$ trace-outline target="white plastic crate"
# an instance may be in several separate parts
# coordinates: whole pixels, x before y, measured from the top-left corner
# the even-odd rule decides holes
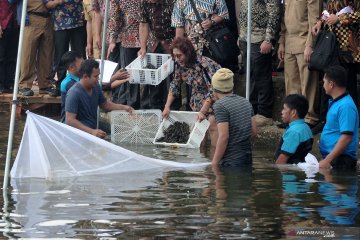
[[[144,58],[138,57],[126,67],[126,68],[130,75],[129,83],[146,84],[157,85],[167,77],[174,71],[174,62],[170,54],[161,54],[147,53]],[[143,69],[149,64],[153,65],[157,69]]]
[[[199,148],[202,141],[210,124],[206,119],[201,122],[196,122],[197,112],[177,111],[171,111],[169,115],[168,119],[163,119],[153,141],[154,144],[161,145],[178,147],[195,148]],[[183,122],[187,123],[190,127],[190,135],[188,140],[186,144],[178,143],[157,142],[156,140],[164,136],[164,132],[172,123],[177,122]]]
[[[127,143],[146,144],[152,144],[154,138],[157,132],[161,122],[162,118],[162,112],[159,110],[136,110],[132,116],[127,111],[111,111],[111,141],[115,144]]]

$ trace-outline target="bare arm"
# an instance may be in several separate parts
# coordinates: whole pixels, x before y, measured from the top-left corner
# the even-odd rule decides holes
[[[93,11],[95,12],[94,16],[95,32],[95,38],[94,40],[98,49],[101,49],[101,33],[102,23],[102,19],[100,13],[101,12]]]
[[[92,58],[93,54],[92,47],[93,46],[92,41],[93,43],[92,34],[92,21],[90,20],[88,20],[86,24],[87,40],[86,53],[88,57],[88,58]]]
[[[288,155],[281,153],[278,157],[276,161],[276,164],[286,164],[290,157]]]
[[[147,42],[149,34],[149,24],[147,23],[140,23],[139,26],[139,31],[140,45],[141,49],[139,51],[138,56],[139,54],[142,58],[146,54]]]
[[[76,118],[77,116],[77,114],[68,112],[66,112],[66,123],[71,126],[88,133],[95,136],[102,138],[106,137],[106,133],[99,129],[93,129],[88,127],[82,123]]]
[[[121,104],[117,104],[109,101],[106,101],[101,107],[104,111],[108,112],[114,110],[124,110],[130,113],[131,113],[135,110],[130,106]]]
[[[218,138],[214,155],[212,161],[212,165],[218,165],[224,155],[228,144],[229,134],[229,126],[228,122],[217,123],[218,133]]]
[[[342,154],[352,139],[352,135],[344,134],[342,134],[340,138],[336,144],[334,148],[324,159],[320,161],[319,166],[321,168],[330,168],[331,166],[331,162]]]
[[[55,8],[59,5],[63,4],[64,2],[64,0],[49,0],[51,1],[47,2],[45,6],[47,6],[45,7],[49,9],[53,9]]]

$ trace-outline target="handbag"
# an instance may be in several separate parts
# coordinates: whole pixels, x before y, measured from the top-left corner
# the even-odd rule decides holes
[[[209,42],[208,49],[212,59],[221,64],[226,62],[230,59],[236,57],[240,54],[240,50],[237,44],[237,41],[229,29],[229,28],[222,24],[219,27],[207,30],[205,34],[205,39]],[[197,19],[197,22],[201,24],[202,20],[199,13],[193,0],[190,0],[190,4],[193,9]]]
[[[325,71],[328,67],[340,64],[339,59],[339,50],[336,38],[336,35],[332,32],[324,30],[321,30],[318,34],[313,51],[310,57],[310,60],[308,65],[308,69],[310,70]]]

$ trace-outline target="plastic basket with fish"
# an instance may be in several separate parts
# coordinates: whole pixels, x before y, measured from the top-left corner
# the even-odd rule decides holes
[[[127,70],[130,74],[130,78],[129,83],[146,84],[157,85],[170,75],[174,70],[174,62],[170,54],[163,54],[147,53],[144,58],[138,57],[126,67]]]
[[[127,111],[111,111],[111,141],[115,144],[127,143],[142,144],[152,144],[154,138],[159,128],[162,118],[162,112],[159,110],[136,110],[132,116]]]
[[[168,119],[163,119],[157,132],[153,142],[154,144],[168,146],[178,147],[195,148],[199,148],[209,126],[209,123],[206,119],[201,122],[196,122],[197,113],[195,112],[175,111],[171,111],[169,115]],[[169,140],[172,142],[164,141],[164,139],[166,132],[171,126],[174,130],[179,132],[173,135],[182,135],[181,138],[187,137],[184,143],[173,142],[174,139]],[[188,125],[189,129],[188,138],[183,128],[184,124]],[[180,124],[177,126],[173,127],[175,124]]]

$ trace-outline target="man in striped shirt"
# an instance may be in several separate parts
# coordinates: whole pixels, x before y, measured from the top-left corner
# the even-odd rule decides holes
[[[233,93],[233,74],[229,69],[221,68],[212,76],[212,85],[215,102],[213,106],[218,132],[218,138],[214,155],[212,161],[212,165],[215,167],[219,165],[222,167],[233,167],[248,166],[252,164],[251,137],[256,135],[256,124],[253,118],[254,113],[253,112],[252,106],[248,100]]]

